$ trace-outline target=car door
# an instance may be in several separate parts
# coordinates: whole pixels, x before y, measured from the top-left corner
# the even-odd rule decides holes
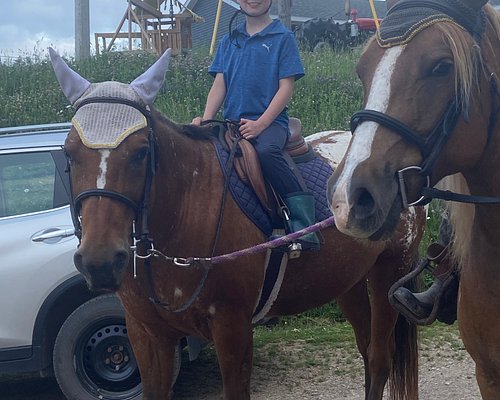
[[[14,347],[28,351],[31,344],[34,323],[41,305],[50,292],[62,282],[77,274],[73,261],[73,254],[77,245],[69,209],[67,192],[53,156],[62,153],[61,147],[55,147],[42,149],[28,149],[0,152],[0,316],[0,348]]]

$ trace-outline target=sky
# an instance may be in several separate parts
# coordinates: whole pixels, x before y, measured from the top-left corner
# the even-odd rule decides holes
[[[52,46],[61,54],[70,56],[74,55],[74,36],[75,32],[74,15],[75,9],[74,0],[2,0],[0,16],[0,59],[4,61],[9,58],[15,58],[20,55],[46,54],[47,47]],[[91,52],[94,52],[94,32],[107,32],[114,33],[127,8],[127,0],[90,0],[90,18]],[[165,13],[169,13],[169,2],[167,2],[167,9],[160,8]]]

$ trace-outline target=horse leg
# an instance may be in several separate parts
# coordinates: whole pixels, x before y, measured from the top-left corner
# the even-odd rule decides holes
[[[500,378],[497,373],[498,369],[491,365],[486,368],[483,367],[480,363],[476,363],[476,378],[480,391],[482,399],[487,400],[498,400],[500,397]]]
[[[365,375],[365,399],[368,399],[368,389],[370,386],[370,377],[368,363],[368,348],[370,341],[371,317],[371,312],[366,280],[363,279],[347,292],[336,299],[337,303],[341,309],[343,314],[350,323],[354,331],[358,349],[363,359]]]
[[[385,386],[390,376],[390,394],[392,399],[418,399],[418,355],[416,326],[410,324],[392,308],[388,300],[388,293],[392,284],[401,277],[404,272],[401,268],[405,262],[388,250],[380,255],[368,276],[372,314],[371,329],[371,339],[368,351],[369,374],[371,378],[371,384],[368,396],[369,400],[382,399]]]
[[[175,382],[174,380],[177,374],[175,363],[175,354],[178,342],[177,338],[169,337],[165,330],[157,331],[157,326],[150,325],[146,325],[127,314],[126,320],[128,336],[132,345],[141,376],[143,391],[142,400],[170,400],[172,397],[172,387]]]
[[[213,340],[223,381],[223,400],[250,400],[250,382],[252,366],[253,350],[253,333],[251,322],[246,318],[232,315],[219,321],[214,320],[212,331]]]
[[[475,269],[472,273],[466,268],[462,273],[459,292],[459,306],[458,311],[460,332],[465,347],[475,362],[476,376],[482,399],[487,400],[495,400],[500,399],[500,344],[498,338],[498,322],[495,317],[498,312],[498,306],[490,296],[486,295],[482,298],[476,293],[489,293],[477,285],[476,281],[478,280]]]

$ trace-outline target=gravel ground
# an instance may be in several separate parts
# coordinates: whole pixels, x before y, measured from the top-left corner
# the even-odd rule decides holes
[[[359,400],[364,399],[362,362],[355,349],[336,348],[313,355],[299,343],[287,343],[286,346],[276,346],[272,349],[261,349],[256,352],[252,381],[252,400],[338,400],[342,399]],[[475,378],[473,362],[463,348],[459,337],[448,337],[431,342],[422,340],[420,356],[420,374],[419,383],[421,400],[477,400],[481,399]],[[186,359],[176,384],[174,400],[221,400],[221,381],[215,357],[209,349],[204,351],[204,355],[190,364]],[[0,400],[65,400],[53,379],[37,379],[29,378],[22,380],[0,380]]]
[[[252,377],[252,400],[338,400],[342,399],[357,400],[364,399],[363,373],[362,360],[355,352],[342,349],[332,349],[327,358],[323,355],[317,365],[310,365],[300,368],[293,362],[287,367],[271,366],[269,362],[259,363],[261,357],[257,355]],[[457,346],[458,337],[451,342],[443,342],[439,345],[421,345],[419,376],[420,400],[481,400],[474,374],[474,364],[462,346]],[[192,368],[182,370],[175,388],[175,400],[220,400],[221,382],[217,365],[207,360],[192,363]],[[286,352],[288,357],[295,351],[289,348],[276,350],[276,358],[282,358],[280,352]],[[295,353],[299,358],[305,356],[300,349]]]

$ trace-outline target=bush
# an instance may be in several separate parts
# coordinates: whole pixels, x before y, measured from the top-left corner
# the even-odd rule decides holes
[[[306,52],[302,53],[306,73],[305,77],[297,81],[295,93],[290,105],[290,115],[301,118],[305,134],[331,129],[347,129],[350,115],[361,106],[361,88],[353,71],[357,58],[357,52],[334,53],[330,49],[318,53]],[[48,58],[36,54],[22,57],[9,64],[0,63],[0,127],[59,122],[65,122],[71,119],[73,112],[59,87]],[[155,106],[169,118],[180,123],[189,123],[193,117],[201,115],[212,80],[207,70],[212,59],[203,52],[200,51],[174,57],[168,72],[165,86],[157,98]],[[111,80],[129,83],[144,71],[156,60],[156,56],[148,52],[136,51],[132,52],[108,52],[84,61],[66,60],[70,67],[92,82]]]

